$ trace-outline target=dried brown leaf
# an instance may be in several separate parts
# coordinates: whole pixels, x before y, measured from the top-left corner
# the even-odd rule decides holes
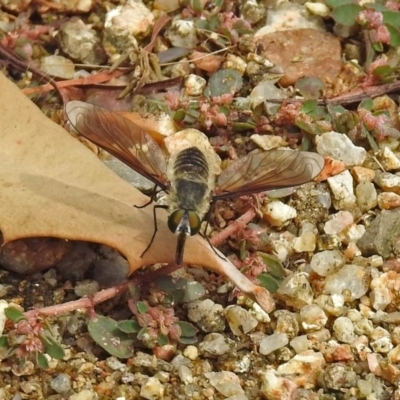
[[[149,251],[141,258],[141,254],[149,242],[154,228],[152,206],[140,210],[132,206],[146,203],[149,199],[107,168],[90,150],[55,123],[49,119],[0,72],[0,85],[2,92],[0,99],[0,143],[0,226],[5,243],[22,238],[35,237],[53,237],[71,240],[81,240],[106,244],[120,251],[128,260],[131,273],[142,266],[158,263],[173,263],[175,256],[176,237],[168,231],[166,221],[167,213],[160,210],[158,221],[159,230]],[[228,261],[220,259],[202,238],[198,235],[188,239],[184,259],[186,263],[204,266],[226,275],[243,291],[253,295],[266,311],[271,311],[274,305],[269,293],[249,281]]]

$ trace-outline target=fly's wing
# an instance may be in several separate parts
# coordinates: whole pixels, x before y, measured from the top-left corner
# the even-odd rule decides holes
[[[320,173],[324,165],[324,158],[315,153],[287,150],[272,150],[265,152],[246,156],[236,161],[229,166],[219,175],[217,188],[214,192],[214,199],[219,199],[283,188],[301,185],[311,180]]]
[[[116,157],[140,174],[153,182],[164,190],[168,189],[168,181],[166,177],[166,168],[167,164],[165,156],[162,150],[156,142],[148,133],[132,122],[116,113],[88,103],[77,101],[71,101],[66,104],[65,109],[66,114],[70,122],[77,131],[86,138]]]

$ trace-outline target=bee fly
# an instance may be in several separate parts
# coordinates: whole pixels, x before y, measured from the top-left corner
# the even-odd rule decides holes
[[[210,208],[210,204],[221,199],[300,185],[309,181],[319,174],[324,165],[324,159],[315,153],[286,150],[274,150],[245,156],[234,162],[225,169],[217,179],[210,165],[206,149],[201,146],[189,146],[171,156],[168,163],[164,152],[154,139],[145,131],[131,121],[116,113],[91,104],[78,101],[72,101],[66,104],[66,113],[70,122],[79,133],[123,162],[156,185],[153,195],[158,187],[169,194],[168,203],[169,212],[168,225],[169,229],[178,236],[176,255],[176,262],[179,266],[182,262],[185,240],[199,232],[203,218]],[[142,254],[146,252],[151,245],[157,230],[155,217],[155,229],[149,244]],[[154,218],[156,208],[168,208],[157,204],[154,208]]]

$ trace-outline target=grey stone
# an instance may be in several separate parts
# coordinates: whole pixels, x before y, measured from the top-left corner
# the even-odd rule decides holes
[[[380,215],[376,217],[376,218],[367,229],[365,233],[357,243],[358,248],[359,248],[364,256],[369,256],[378,254],[385,258],[389,257],[395,242],[400,235],[400,207],[393,210],[383,210]]]

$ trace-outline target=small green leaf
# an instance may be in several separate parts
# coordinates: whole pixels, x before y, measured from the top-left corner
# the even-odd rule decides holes
[[[8,318],[15,323],[16,322],[20,321],[18,320],[26,319],[26,318],[22,312],[14,307],[7,307],[4,311],[7,318]]]
[[[199,331],[195,326],[190,323],[183,321],[178,321],[174,324],[177,325],[181,328],[181,337],[192,337],[196,335]]]
[[[305,121],[300,118],[301,116],[295,120],[295,122],[296,126],[308,133],[314,135],[318,135],[328,131],[332,130],[331,124],[327,121],[315,121],[311,122]]]
[[[396,48],[400,46],[400,33],[399,28],[393,26],[389,24],[386,24],[386,28],[387,28],[390,34],[390,44],[392,47],[396,47]]]
[[[394,80],[395,78],[395,69],[389,65],[383,65],[375,68],[372,72],[373,75],[380,78],[382,82],[386,83]]]
[[[64,350],[58,342],[53,338],[48,336],[43,335],[40,337],[45,347],[45,352],[52,357],[56,359],[60,359],[64,358],[65,354]]]
[[[363,9],[360,5],[356,4],[344,4],[335,8],[332,12],[332,18],[338,23],[343,24],[341,25],[351,26],[355,24],[355,20],[357,16]]]
[[[383,18],[383,22],[385,25],[388,24],[396,28],[400,28],[400,12],[387,10],[382,12]]]
[[[328,113],[326,107],[324,106],[317,106],[313,111],[309,113],[309,116],[312,116],[313,118],[320,119],[325,119],[328,117]]]
[[[355,112],[346,111],[346,110],[342,112],[332,112],[332,109],[331,112],[332,115],[333,119],[332,121],[335,132],[346,133],[355,128],[358,125],[359,121],[360,123],[358,114]]]
[[[147,328],[143,328],[138,332],[137,337],[138,340],[142,340],[148,335],[148,331]]]
[[[9,347],[8,337],[7,335],[3,335],[1,336],[0,337],[0,348],[5,347]]]
[[[188,108],[185,113],[185,117],[183,121],[184,123],[189,124],[193,124],[197,122],[200,117],[200,111],[196,109],[192,108]]]
[[[159,346],[163,346],[169,344],[169,340],[168,336],[163,334],[159,334],[158,337],[158,338],[157,342]]]
[[[190,302],[199,299],[205,295],[205,290],[203,286],[198,282],[194,281],[187,281],[186,284],[185,288],[185,292],[183,300],[183,302]]]
[[[326,0],[326,4],[332,8],[336,8],[343,5],[349,4],[353,4],[355,2],[352,0]]]
[[[327,108],[330,115],[335,116],[335,114],[341,114],[345,112],[347,112],[347,110],[343,107],[339,105],[328,105]]]
[[[196,18],[195,21],[195,27],[199,30],[209,30],[210,28],[208,20],[199,18]]]
[[[175,112],[173,118],[175,122],[180,122],[184,120],[186,114],[185,111],[186,110],[180,109],[176,111]]]
[[[365,110],[371,111],[373,107],[373,100],[371,98],[367,98],[362,100],[357,108],[358,110],[363,109],[367,109]]]
[[[309,77],[305,76],[298,79],[295,84],[295,89],[306,99],[318,99],[321,95],[325,85],[322,80],[316,77]]]
[[[201,13],[203,9],[203,5],[200,0],[192,0],[191,3],[191,5],[193,9],[196,13]]]
[[[149,308],[149,306],[144,302],[139,301],[138,303],[137,301],[136,307],[137,305],[137,309],[140,314],[144,314],[148,312]]]
[[[36,353],[36,361],[38,366],[42,369],[48,369],[49,367],[47,359],[45,355],[41,353]]]
[[[198,342],[198,340],[196,336],[192,336],[194,337],[180,337],[179,340],[180,343],[188,345],[190,344],[194,344]]]
[[[375,52],[379,53],[383,52],[383,50],[384,48],[382,43],[380,42],[372,42],[371,40],[372,48],[373,48]]]
[[[306,114],[308,114],[316,109],[317,105],[318,104],[316,100],[308,100],[304,102],[300,110],[302,112]]]
[[[304,135],[301,140],[300,149],[302,151],[309,151],[312,146],[312,143],[309,136]]]
[[[129,358],[134,354],[133,341],[127,334],[118,329],[116,321],[110,318],[98,315],[96,317],[89,320],[88,327],[88,331],[95,342],[110,354],[120,358]]]
[[[170,293],[177,289],[178,289],[178,287],[176,281],[169,275],[165,275],[157,278],[154,282],[154,286],[161,291],[168,293]]]
[[[218,97],[229,93],[233,94],[240,90],[243,86],[243,82],[242,77],[238,71],[231,69],[222,69],[213,74],[209,79],[206,89],[204,91],[204,95],[208,97]]]
[[[257,276],[257,278],[261,286],[265,288],[270,292],[272,293],[276,292],[279,287],[281,282],[277,280],[269,274],[263,273]]]
[[[365,126],[364,123],[362,123],[361,128],[361,132],[363,136],[367,138],[369,144],[374,153],[375,153],[379,152],[379,148],[374,139],[369,131]]]
[[[130,320],[121,321],[117,323],[118,329],[119,329],[123,332],[128,334],[131,333],[135,333],[139,332],[142,328],[136,320],[132,319]]]
[[[136,302],[139,301],[141,294],[141,292],[140,285],[134,284],[133,282],[128,285],[129,294],[131,299],[132,300]]]
[[[264,264],[268,267],[268,271],[271,275],[275,277],[275,278],[282,279],[286,276],[285,271],[281,263],[278,258],[272,255],[265,253],[261,252],[257,252],[257,255],[261,257],[263,260]]]
[[[219,105],[218,112],[227,116],[229,116],[231,111],[229,107],[224,105],[221,105],[220,107]]]
[[[255,123],[247,122],[233,122],[233,130],[236,132],[243,132],[254,131],[256,125]]]

